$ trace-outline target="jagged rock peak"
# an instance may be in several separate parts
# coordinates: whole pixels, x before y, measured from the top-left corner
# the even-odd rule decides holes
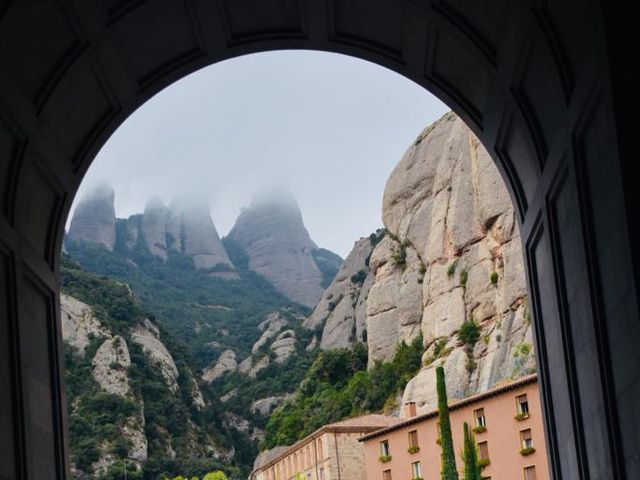
[[[116,220],[114,204],[115,193],[112,187],[106,184],[102,184],[84,194],[75,209],[72,219],[68,235],[68,239],[72,241],[85,241],[103,244],[108,250],[113,250],[116,239]]]
[[[154,196],[147,201],[144,210],[141,227],[141,232],[147,248],[151,254],[164,260],[168,259],[168,252],[166,239],[167,237],[167,224],[169,216],[169,210],[160,197]]]
[[[314,243],[305,227],[299,206],[291,194],[285,191],[270,191],[256,196],[249,207],[242,211],[228,237],[245,251],[249,259],[249,268],[268,279],[283,295],[300,304],[311,307],[315,306],[324,290],[325,276],[315,257],[322,250]]]
[[[230,271],[234,268],[221,241],[211,216],[210,206],[207,198],[196,196],[189,197],[183,196],[173,200],[170,206],[170,214],[167,227],[167,231],[170,242],[169,248],[177,250],[184,254],[193,258],[194,265],[199,269],[206,269],[218,267],[222,271],[223,267]]]

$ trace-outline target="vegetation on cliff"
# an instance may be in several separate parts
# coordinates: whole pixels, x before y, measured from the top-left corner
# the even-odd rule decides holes
[[[271,448],[277,445],[289,445],[309,434],[323,425],[366,413],[378,412],[395,407],[396,397],[420,368],[421,357],[423,350],[422,339],[420,335],[409,345],[403,342],[398,345],[393,360],[389,362],[377,361],[371,369],[367,371],[367,349],[362,343],[356,343],[350,348],[323,351],[313,363],[301,383],[293,400],[284,404],[273,412],[266,426],[263,448]]]
[[[185,349],[161,328],[161,338],[175,361],[179,373],[177,393],[171,392],[158,368],[135,342],[131,341],[130,329],[147,318],[153,318],[139,303],[126,285],[110,278],[93,274],[82,269],[67,256],[63,255],[61,269],[62,291],[91,306],[94,315],[110,332],[121,336],[127,344],[132,364],[124,368],[131,381],[131,393],[123,396],[107,392],[100,387],[92,374],[92,358],[104,339],[93,336],[82,355],[65,343],[65,369],[69,415],[71,458],[77,468],[90,473],[92,464],[106,454],[111,456],[110,466],[98,476],[102,480],[118,479],[126,467],[129,479],[155,479],[166,473],[181,471],[194,475],[220,468],[222,461],[205,453],[205,446],[213,448],[212,439],[223,443],[230,435],[220,420],[220,413],[215,405],[201,411],[195,406],[192,394],[192,377],[188,368],[190,361]],[[136,470],[134,462],[126,460],[131,457],[133,445],[122,433],[123,429],[142,427],[148,444],[147,457],[141,470]],[[175,452],[174,456],[166,454],[168,450]],[[238,470],[227,466],[227,470],[233,472]],[[192,448],[197,443],[201,448]]]

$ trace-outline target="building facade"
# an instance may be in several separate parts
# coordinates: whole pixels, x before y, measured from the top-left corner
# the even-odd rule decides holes
[[[250,476],[250,480],[365,480],[364,455],[364,446],[359,440],[365,435],[400,422],[396,418],[374,414],[354,418],[323,426],[305,438],[284,450],[255,469]]]
[[[450,416],[458,469],[462,472],[463,464],[461,457],[464,421],[474,430],[480,460],[484,466],[482,472],[483,480],[548,480],[549,478],[542,414],[536,375],[531,375],[456,402],[450,402]],[[366,480],[401,480],[416,479],[435,480],[440,478],[441,460],[441,449],[438,443],[438,410],[415,416],[415,409],[408,405],[409,416],[402,421],[364,436],[360,440],[364,445]]]

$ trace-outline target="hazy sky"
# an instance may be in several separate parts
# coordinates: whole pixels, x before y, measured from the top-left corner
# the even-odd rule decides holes
[[[99,153],[81,186],[80,193],[98,183],[110,183],[116,191],[116,212],[119,217],[141,212],[148,198],[157,194],[167,202],[175,195],[194,190],[208,193],[214,221],[221,237],[229,231],[241,208],[248,205],[256,191],[276,185],[288,186],[298,201],[308,230],[318,245],[346,257],[355,240],[381,226],[381,204],[385,183],[391,171],[422,129],[448,111],[447,107],[424,89],[401,76],[374,64],[342,55],[305,51],[281,51],[244,56],[213,65],[182,79],[148,101],[121,126]]]

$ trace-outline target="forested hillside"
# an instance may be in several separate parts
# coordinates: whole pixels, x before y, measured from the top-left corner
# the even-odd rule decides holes
[[[76,476],[82,478],[86,475],[103,479],[120,479],[125,467],[129,478],[157,479],[162,473],[191,472],[195,476],[222,466],[233,475],[240,470],[230,465],[229,458],[234,445],[229,430],[221,420],[221,413],[216,403],[204,402],[190,366],[190,359],[186,349],[153,321],[154,316],[138,302],[127,285],[106,277],[93,274],[84,270],[67,256],[63,256],[61,271],[66,384],[68,397],[71,452]],[[160,348],[153,349],[153,337]],[[159,357],[158,352],[165,353],[165,358]],[[167,370],[167,361],[172,368]]]

